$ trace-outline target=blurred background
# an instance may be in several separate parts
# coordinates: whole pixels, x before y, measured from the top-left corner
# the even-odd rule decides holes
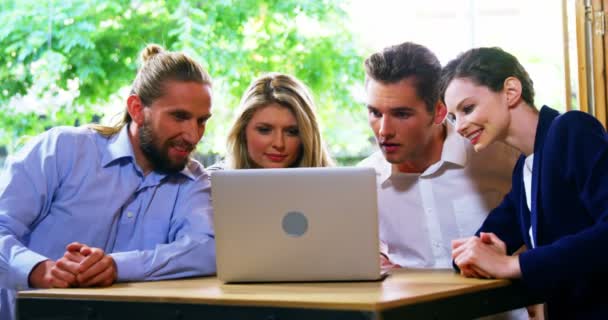
[[[198,147],[196,157],[207,165],[217,160],[225,152],[225,137],[241,95],[252,79],[266,72],[275,71],[295,75],[308,85],[314,93],[324,137],[333,156],[340,164],[349,165],[370,154],[375,148],[373,136],[367,124],[367,113],[363,101],[363,60],[369,54],[386,46],[406,41],[418,42],[432,49],[444,64],[461,52],[475,46],[499,46],[517,56],[534,80],[538,106],[546,104],[563,111],[568,104],[577,105],[576,75],[565,77],[571,67],[564,59],[566,53],[577,48],[565,35],[575,32],[563,27],[574,24],[574,18],[565,18],[564,5],[573,6],[573,1],[541,0],[428,0],[424,1],[406,0],[345,1],[317,0],[225,0],[203,1],[189,0],[141,1],[76,0],[70,1],[0,0],[0,166],[7,156],[17,151],[28,138],[56,125],[80,125],[92,122],[111,123],[122,111],[138,65],[138,53],[149,43],[157,43],[170,50],[184,51],[202,63],[214,78],[214,111],[205,136]]]

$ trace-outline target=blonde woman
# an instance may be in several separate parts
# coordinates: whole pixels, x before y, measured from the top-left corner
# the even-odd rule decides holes
[[[270,73],[255,79],[243,95],[235,121],[228,134],[227,143],[228,149],[225,161],[210,167],[211,170],[225,169],[308,167],[319,167],[328,166],[333,164],[324,146],[316,116],[314,103],[310,92],[306,86],[293,76],[276,73]]]

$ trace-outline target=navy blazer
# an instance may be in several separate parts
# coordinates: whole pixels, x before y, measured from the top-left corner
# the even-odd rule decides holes
[[[595,118],[583,112],[571,111],[561,115],[545,105],[540,112],[535,141],[531,191],[531,210],[528,210],[523,180],[524,155],[519,158],[513,173],[512,190],[505,197],[502,203],[490,213],[478,232],[493,232],[506,243],[508,254],[512,254],[522,245],[532,248],[528,230],[532,225],[536,247],[521,254],[519,262],[522,274],[522,281],[531,293],[546,299],[549,319],[608,319],[608,253],[603,251],[608,244],[608,139],[605,129]]]

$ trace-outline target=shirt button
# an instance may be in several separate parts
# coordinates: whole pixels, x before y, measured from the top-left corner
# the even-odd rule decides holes
[[[131,218],[135,215],[131,212],[128,212],[127,215],[128,218]]]

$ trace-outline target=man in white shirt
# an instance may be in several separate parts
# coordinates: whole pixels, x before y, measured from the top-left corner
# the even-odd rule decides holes
[[[441,66],[435,55],[423,46],[409,42],[386,48],[365,59],[366,80],[365,85],[369,122],[377,140],[380,150],[364,160],[358,165],[376,168],[377,173],[381,253],[384,267],[397,266],[420,268],[452,268],[451,240],[474,234],[492,208],[498,205],[510,188],[512,170],[519,155],[514,149],[498,144],[479,153],[475,153],[470,143],[455,132],[451,126],[445,123],[446,108],[439,98],[439,81]],[[526,312],[522,309],[496,318],[517,319],[527,319]]]

